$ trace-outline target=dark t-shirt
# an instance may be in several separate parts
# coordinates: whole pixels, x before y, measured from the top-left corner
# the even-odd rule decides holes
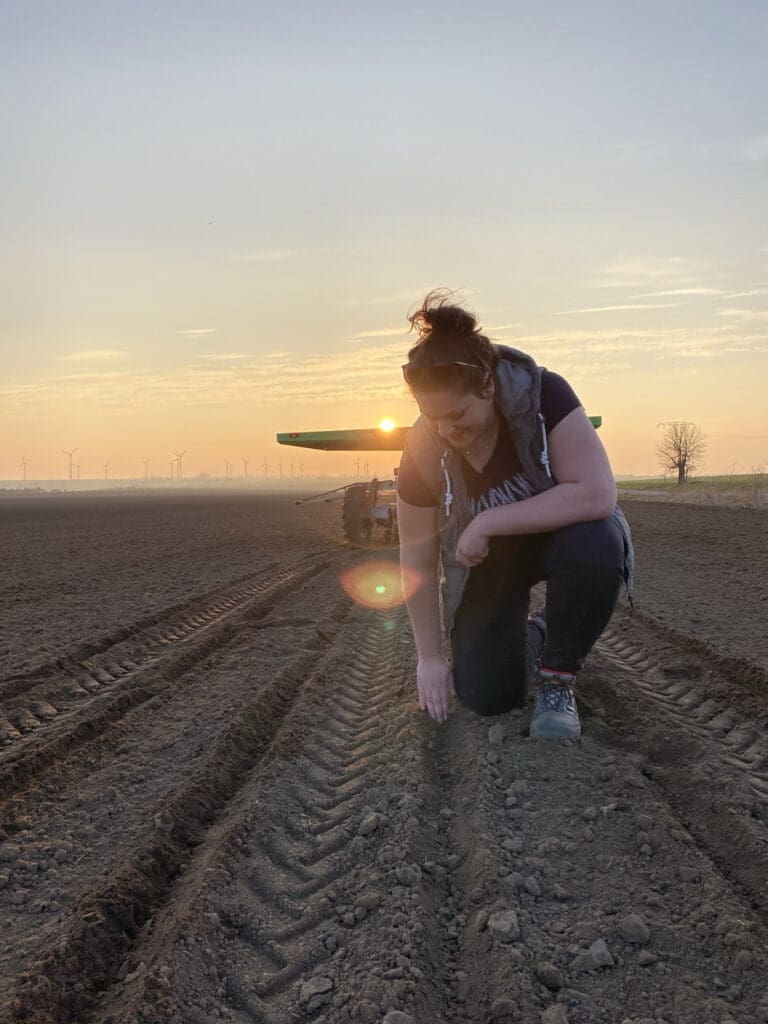
[[[540,489],[524,475],[506,424],[502,422],[498,439],[491,457],[479,474],[463,456],[461,460],[461,467],[466,484],[472,517],[489,508],[507,504],[530,497]],[[566,416],[581,404],[571,386],[559,374],[543,370],[541,384],[541,411],[544,417],[547,435]],[[403,501],[416,507],[435,507],[439,501],[425,485],[407,448],[401,460],[397,481],[398,494]]]

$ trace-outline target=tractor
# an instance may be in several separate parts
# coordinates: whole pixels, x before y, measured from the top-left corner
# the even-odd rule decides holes
[[[373,545],[375,527],[382,529],[384,543],[397,543],[396,488],[396,467],[392,479],[373,479],[369,482],[348,484],[303,500],[311,501],[343,494],[342,509],[342,527],[345,538],[352,546],[363,547]],[[326,431],[278,433],[277,440],[279,444],[329,451],[351,451],[366,452],[403,450],[408,428],[394,428],[387,430],[380,428],[369,428]]]
[[[396,500],[396,484],[397,468],[393,472],[393,479],[381,480],[374,478],[370,482],[348,484],[303,500],[308,501],[321,499],[332,500],[330,496],[343,493],[342,525],[345,538],[352,546],[365,547],[372,545],[375,527],[384,528],[384,543],[398,543]],[[277,433],[277,442],[283,445],[329,451],[354,451],[363,452],[386,451],[403,451],[408,428],[394,428],[387,430],[380,428],[368,428],[327,431]],[[589,416],[593,426],[598,429],[602,422],[602,416]]]

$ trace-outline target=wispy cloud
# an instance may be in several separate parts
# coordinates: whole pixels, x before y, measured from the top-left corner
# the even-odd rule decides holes
[[[170,333],[180,336],[191,337],[203,336],[217,333],[218,328],[212,328],[209,327],[205,328],[194,328],[177,330]]]
[[[698,287],[702,275],[708,267],[703,261],[687,257],[673,256],[663,257],[643,256],[629,259],[620,258],[596,272],[588,286],[598,288],[650,288],[661,286],[672,288]]]
[[[57,357],[58,361],[63,362],[106,362],[121,359],[126,357],[130,354],[124,350],[110,349],[88,349],[86,350],[81,350]]]
[[[246,264],[255,263],[279,263],[294,259],[307,257],[334,256],[348,257],[361,255],[364,251],[375,251],[370,243],[360,245],[320,246],[294,249],[290,248],[280,249],[255,250],[233,254],[227,258],[225,262]]]
[[[659,291],[641,293],[629,297],[639,299],[648,298],[673,297],[690,296],[723,296],[727,293],[723,289],[702,287],[691,287],[685,288],[668,289]]]
[[[738,157],[742,160],[750,162],[759,162],[768,160],[768,134],[757,135],[745,140],[738,149]]]
[[[354,297],[346,299],[343,304],[347,306],[369,306],[384,305],[396,303],[405,304],[416,307],[428,292],[443,286],[440,282],[433,282],[419,286],[414,285],[404,289],[384,295],[372,297]],[[474,287],[463,287],[454,289],[456,303],[464,304],[466,297],[478,294],[481,289]],[[492,310],[486,309],[486,313]]]
[[[242,353],[210,353],[200,355],[198,358],[211,361],[234,361],[252,358],[252,354]]]
[[[355,344],[360,342],[365,339],[385,337],[393,337],[397,336],[401,337],[408,333],[408,327],[401,327],[397,328],[389,328],[377,330],[364,331],[357,334],[352,338],[346,339],[346,343],[351,344]]]
[[[725,317],[743,322],[768,322],[768,310],[757,310],[726,307],[715,311],[718,316]]]
[[[241,263],[282,262],[296,256],[301,255],[301,250],[277,250],[259,251],[237,254],[230,256],[228,262]]]
[[[21,383],[0,388],[0,415],[39,415],[41,410],[67,409],[80,402],[92,409],[146,409],[161,403],[168,408],[231,407],[239,404],[282,407],[336,403],[354,398],[360,401],[405,397],[400,365],[403,360],[402,340],[381,338],[356,347],[340,345],[338,351],[300,356],[296,352],[274,351],[269,356],[240,353],[212,353],[197,357],[185,367],[150,372],[86,371],[54,376],[32,383]],[[669,365],[709,363],[737,354],[753,356],[768,353],[768,311],[722,309],[716,326],[623,328],[614,326],[561,328],[518,336],[515,344],[544,364],[576,381],[600,379],[632,369],[665,372]]]
[[[722,294],[724,298],[735,298],[759,296],[768,295],[768,288],[756,288],[751,290],[741,291],[735,291]]]
[[[664,303],[660,304],[632,304],[614,305],[559,311],[555,312],[554,315],[558,316],[582,314],[603,313],[616,311],[639,310],[654,310],[680,307],[683,303]]]

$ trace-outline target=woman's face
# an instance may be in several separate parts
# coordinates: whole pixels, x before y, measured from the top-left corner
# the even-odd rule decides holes
[[[493,412],[493,385],[489,384],[480,396],[472,392],[463,392],[452,389],[431,390],[413,393],[421,412],[434,430],[452,446],[458,449],[467,449],[487,428]]]

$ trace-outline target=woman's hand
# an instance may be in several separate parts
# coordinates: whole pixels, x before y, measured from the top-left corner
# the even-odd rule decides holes
[[[432,719],[439,722],[443,722],[447,720],[450,696],[454,692],[451,667],[442,655],[419,659],[417,669],[417,684],[420,708],[427,711]]]
[[[456,559],[462,565],[469,568],[477,565],[487,557],[489,549],[488,535],[483,529],[481,521],[482,513],[468,525],[462,533],[457,544],[456,553]]]

